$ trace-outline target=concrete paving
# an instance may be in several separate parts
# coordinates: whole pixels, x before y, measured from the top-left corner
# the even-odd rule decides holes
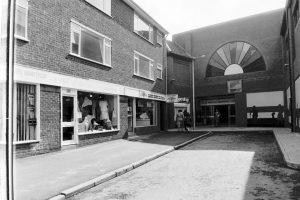
[[[194,131],[198,131],[209,132],[207,131],[216,132],[228,133],[235,132],[257,132],[272,131],[274,134],[281,151],[282,154],[286,165],[294,169],[300,169],[300,133],[297,133],[291,132],[289,128],[280,128],[258,127],[197,127]],[[173,132],[177,131],[177,129],[170,129],[169,132]]]
[[[187,134],[183,133],[162,133],[149,136],[138,137],[134,139],[136,141],[118,140],[85,147],[31,157],[19,159],[15,160],[15,200],[36,200],[47,199],[57,195],[63,191],[120,168],[168,149],[173,146],[180,144],[202,134],[198,133]]]
[[[219,133],[211,136],[206,139],[192,143],[184,148],[161,157],[150,163],[128,173],[95,187],[69,199],[74,200],[99,200],[97,199],[110,200],[120,199],[135,200],[162,199],[179,200],[183,199],[190,200],[206,199],[213,200],[227,200],[280,199],[300,199],[300,175],[299,171],[285,167],[283,161],[281,154],[273,134],[271,132],[265,133],[256,132],[252,133],[236,132],[238,133]]]

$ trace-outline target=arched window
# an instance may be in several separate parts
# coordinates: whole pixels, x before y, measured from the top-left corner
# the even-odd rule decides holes
[[[245,42],[240,42],[234,41],[236,42],[231,42],[226,44],[221,47],[214,53],[210,59],[207,69],[206,76],[209,77],[229,75],[244,73],[259,71],[263,71],[267,69],[263,58],[260,52],[253,46]]]

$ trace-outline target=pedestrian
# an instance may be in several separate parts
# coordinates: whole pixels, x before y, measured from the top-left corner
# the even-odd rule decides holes
[[[283,110],[281,104],[278,105],[278,109],[277,120],[278,126],[282,127],[284,125]]]
[[[215,114],[215,125],[216,127],[219,126],[219,122],[221,114],[220,113],[218,110],[219,109],[216,109]]]
[[[183,124],[184,116],[182,112],[182,110],[178,110],[178,112],[176,116],[176,122],[178,130],[178,132],[183,132]]]
[[[190,113],[185,110],[184,111],[184,128],[187,132],[188,134],[189,132],[189,128],[191,128],[191,121],[192,121]]]

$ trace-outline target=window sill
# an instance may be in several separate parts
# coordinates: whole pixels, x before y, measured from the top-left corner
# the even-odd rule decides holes
[[[86,135],[99,134],[103,133],[114,132],[120,131],[120,129],[107,130],[103,129],[103,131],[95,130],[97,131],[84,132],[76,134],[79,136],[84,135]]]
[[[29,43],[27,42],[29,42],[28,38],[26,38],[19,36],[15,35],[15,37],[16,39],[21,41]]]
[[[134,31],[135,34],[150,44],[154,46],[154,43],[149,40],[146,38],[142,36],[136,32]]]
[[[78,55],[71,53],[69,53],[69,55],[83,60],[93,63],[106,67],[111,68],[113,67],[105,64],[103,64],[102,63],[86,58],[82,57]]]
[[[158,80],[163,80],[163,78],[161,78],[157,77]]]
[[[155,82],[154,81],[156,80],[146,77],[136,74],[133,75],[147,80]]]
[[[37,140],[30,140],[26,141],[16,141],[12,144],[16,145],[27,144],[38,143],[41,141]]]

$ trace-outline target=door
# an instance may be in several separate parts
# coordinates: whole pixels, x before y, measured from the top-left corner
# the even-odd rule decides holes
[[[63,95],[62,98],[62,141],[62,145],[66,145],[75,144],[76,140],[75,139],[75,111],[74,107],[75,103],[75,99],[74,96]]]
[[[133,132],[133,99],[129,98],[128,98],[128,116],[127,114],[128,118],[128,130],[129,134],[132,134]]]

